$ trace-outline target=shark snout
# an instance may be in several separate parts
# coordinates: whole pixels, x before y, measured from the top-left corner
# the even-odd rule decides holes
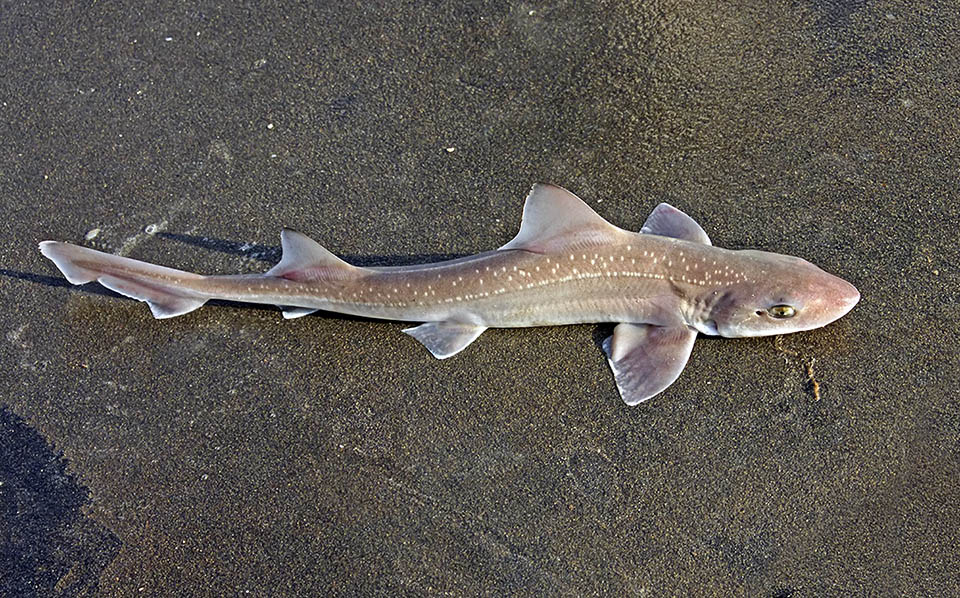
[[[840,302],[845,308],[843,313],[849,312],[859,301],[861,296],[857,288],[850,283],[841,279],[837,279],[841,282],[840,297]]]
[[[845,297],[846,302],[849,307],[848,311],[854,307],[859,301],[861,296],[858,290],[851,284],[847,283],[849,290]]]
[[[857,288],[850,283],[836,276],[830,275],[830,280],[829,291],[825,295],[824,307],[830,321],[836,320],[849,312],[859,301],[861,296]]]

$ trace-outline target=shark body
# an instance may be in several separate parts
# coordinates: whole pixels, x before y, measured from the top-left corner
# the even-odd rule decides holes
[[[618,324],[603,346],[623,400],[632,406],[656,395],[677,380],[690,355],[697,333],[734,337],[782,334],[821,327],[846,314],[860,299],[855,287],[799,258],[757,251],[715,248],[702,228],[687,215],[667,204],[657,205],[638,234],[609,224],[575,195],[556,186],[535,185],[526,199],[519,234],[500,249],[450,261],[398,267],[366,268],[348,264],[302,234],[286,228],[282,233],[282,261],[265,273],[252,275],[200,275],[151,264],[66,243],[45,240],[39,247],[74,285],[96,281],[118,293],[147,302],[156,318],[173,317],[194,310],[211,298],[279,305],[288,319],[320,310],[388,320],[424,322],[406,330],[440,360],[457,354],[489,327],[520,327],[610,322]]]

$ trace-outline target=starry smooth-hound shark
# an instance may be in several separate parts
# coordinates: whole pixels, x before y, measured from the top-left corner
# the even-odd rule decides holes
[[[729,250],[713,246],[704,230],[690,217],[665,202],[655,207],[638,234],[611,225],[573,193],[552,185],[537,184],[526,198],[519,233],[499,249],[449,261],[397,267],[358,267],[345,262],[303,234],[290,229],[281,231],[282,259],[264,274],[201,275],[130,259],[63,242],[43,241],[39,248],[74,285],[95,281],[120,294],[147,302],[156,319],[186,314],[213,299],[280,305],[285,318],[296,318],[319,310],[375,318],[423,323],[404,330],[442,360],[465,349],[487,328],[616,322],[613,334],[602,344],[623,401],[632,406],[655,396],[674,382],[686,365],[697,334],[743,337],[785,334],[822,327],[849,312],[861,297],[854,286],[800,258],[753,250]]]

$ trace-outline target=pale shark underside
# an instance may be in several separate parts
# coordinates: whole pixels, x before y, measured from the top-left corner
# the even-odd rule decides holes
[[[42,241],[40,248],[74,285],[96,281],[115,292],[147,302],[157,319],[189,313],[212,298],[279,305],[288,319],[321,310],[368,317],[424,323],[405,330],[440,359],[451,357],[472,343],[486,328],[610,322],[618,324],[603,346],[622,398],[630,406],[652,398],[675,381],[686,364],[698,332],[731,337],[781,334],[820,327],[846,314],[860,299],[854,286],[798,258],[756,251],[734,251],[713,247],[703,229],[683,212],[662,203],[651,213],[639,234],[610,225],[572,193],[553,185],[535,185],[526,200],[519,234],[500,249],[450,261],[392,268],[366,268],[349,265],[301,233],[286,229],[282,232],[282,260],[263,275],[198,275],[55,241]]]

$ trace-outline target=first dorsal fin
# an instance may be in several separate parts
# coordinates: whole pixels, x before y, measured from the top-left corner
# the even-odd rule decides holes
[[[525,200],[520,230],[512,240],[499,249],[521,249],[537,253],[546,253],[578,247],[589,246],[613,242],[631,234],[607,222],[577,196],[562,188],[548,184],[535,184]]]
[[[337,278],[346,278],[362,270],[342,260],[302,233],[285,227],[281,233],[282,257],[279,263],[264,274],[270,276],[286,278],[294,280],[311,280]]]
[[[641,233],[670,237],[693,242],[711,245],[709,237],[696,221],[680,210],[666,203],[661,203],[650,214],[641,229]]]

